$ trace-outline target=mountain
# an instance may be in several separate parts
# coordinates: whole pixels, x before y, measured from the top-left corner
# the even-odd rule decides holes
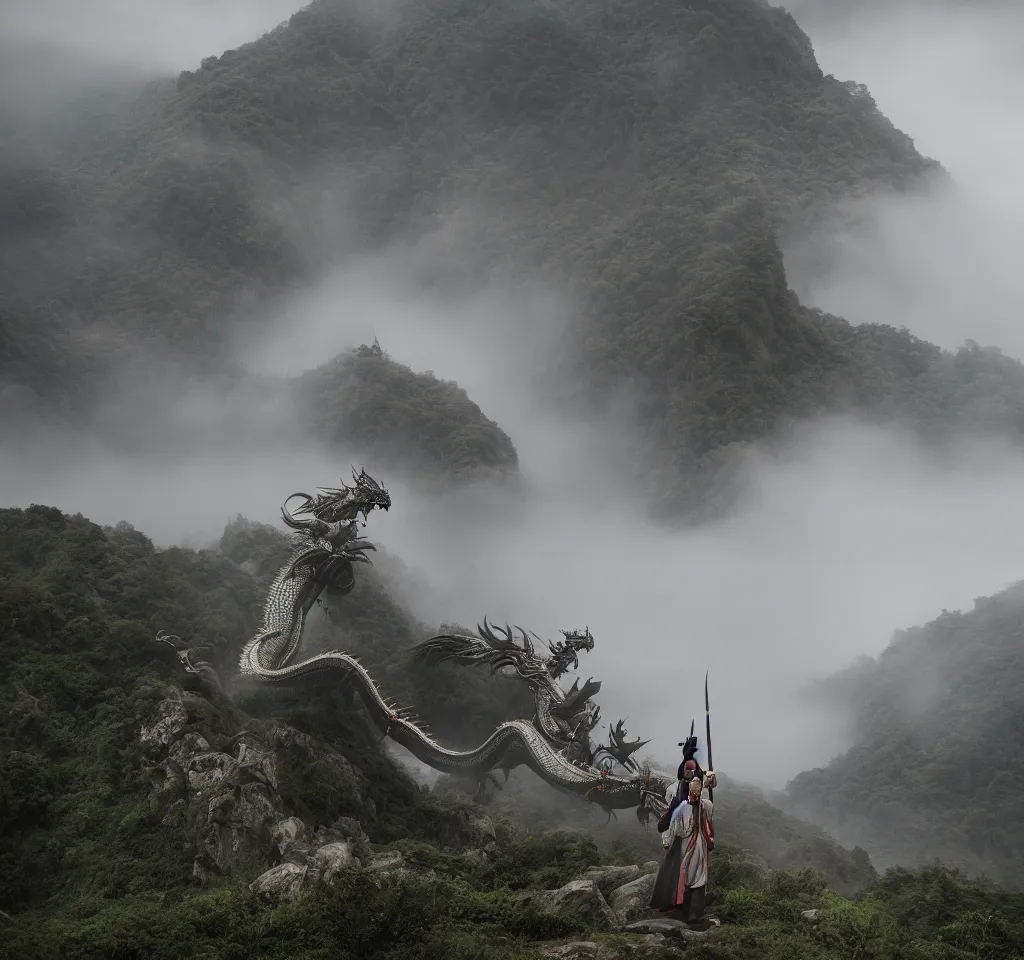
[[[821,825],[843,842],[861,844],[879,866],[925,864],[937,859],[972,873],[981,873],[1017,890],[1024,885],[1019,865],[1024,852],[1021,733],[1024,728],[1021,689],[1024,678],[1019,653],[1024,630],[1024,584],[1018,584],[992,597],[977,599],[971,612],[947,611],[927,625],[898,632],[878,659],[865,658],[818,688],[816,694],[848,708],[856,745],[825,768],[800,773],[787,788],[790,810]]]
[[[479,290],[492,278],[546,281],[573,293],[576,313],[547,386],[557,399],[598,410],[625,397],[635,406],[649,498],[667,514],[714,512],[729,502],[728,472],[745,446],[779,435],[793,421],[844,405],[876,419],[905,418],[939,441],[965,422],[1019,438],[1024,420],[1024,367],[982,350],[950,355],[898,329],[851,325],[802,306],[787,285],[779,243],[822,221],[842,199],[871,192],[919,190],[944,172],[886,119],[863,87],[821,74],[809,41],[789,14],[757,0],[622,0],[597,6],[577,0],[526,0],[515,5],[448,0],[369,6],[356,0],[318,0],[266,36],[146,89],[115,111],[83,106],[96,120],[58,145],[25,136],[8,191],[27,200],[0,263],[9,277],[0,313],[9,332],[0,343],[0,376],[51,397],[55,363],[69,367],[68,385],[81,383],[82,411],[99,370],[183,357],[195,375],[210,375],[226,362],[239,329],[255,331],[286,294],[354,254],[418,244],[415,268],[424,283],[451,292]]]

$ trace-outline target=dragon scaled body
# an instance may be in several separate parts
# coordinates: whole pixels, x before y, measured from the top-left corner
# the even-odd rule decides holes
[[[608,812],[635,807],[641,822],[664,811],[664,793],[671,779],[640,767],[631,756],[647,741],[627,742],[621,720],[611,731],[608,746],[592,747],[590,736],[601,715],[592,699],[602,684],[589,680],[565,690],[558,681],[570,669],[578,666],[579,653],[593,649],[594,639],[589,630],[562,632],[564,640],[547,644],[520,628],[495,629],[485,620],[476,637],[441,633],[418,644],[413,653],[423,662],[489,666],[493,672],[509,669],[533,691],[536,711],[533,719],[503,722],[475,749],[460,751],[445,748],[420,726],[413,715],[389,702],[356,658],[336,650],[295,661],[308,612],[328,587],[342,595],[353,589],[355,564],[368,562],[375,545],[359,536],[360,516],[364,524],[372,509],[390,509],[390,494],[364,471],[353,473],[353,485],[291,495],[282,508],[283,522],[294,531],[296,548],[271,585],[259,630],[243,648],[238,659],[240,675],[270,684],[304,683],[336,675],[357,693],[377,728],[434,770],[474,779],[481,787],[496,769],[508,773],[523,764],[554,787],[594,802]],[[196,672],[187,652],[178,656],[187,671]],[[297,499],[302,502],[292,511],[288,505]],[[547,647],[546,653],[538,653],[538,644]]]

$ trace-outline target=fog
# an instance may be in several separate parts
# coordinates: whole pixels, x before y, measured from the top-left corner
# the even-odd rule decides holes
[[[917,335],[952,349],[968,338],[1024,357],[1024,272],[1020,271],[1021,240],[1024,230],[1024,60],[1019,53],[1024,31],[1024,6],[1018,3],[900,2],[853,7],[824,0],[796,0],[785,5],[811,37],[821,67],[826,73],[865,84],[884,115],[913,138],[919,151],[940,161],[955,183],[926,199],[873,198],[849,209],[859,224],[826,243],[819,236],[810,241],[817,249],[813,264],[798,243],[786,251],[790,280],[804,300],[855,322],[879,322],[908,327]],[[831,259],[830,268],[819,275],[822,259]]]
[[[365,465],[392,489],[393,510],[371,517],[368,535],[401,559],[411,576],[394,589],[427,623],[506,621],[557,639],[559,629],[590,625],[598,646],[582,660],[579,673],[605,681],[599,699],[607,722],[624,716],[631,735],[654,739],[649,749],[669,763],[691,718],[700,716],[704,672],[710,669],[716,764],[725,772],[774,786],[835,754],[846,742],[842,722],[800,706],[794,694],[802,683],[845,666],[857,653],[879,653],[895,628],[922,622],[1024,576],[1024,518],[1018,510],[1024,459],[1010,449],[965,441],[938,459],[904,435],[840,420],[809,425],[785,461],[752,458],[750,491],[728,519],[693,531],[666,531],[650,524],[609,429],[564,419],[530,385],[530,370],[566,316],[562,298],[540,287],[524,295],[494,289],[462,301],[445,301],[403,282],[403,260],[396,258],[343,270],[283,306],[277,325],[244,359],[263,374],[291,374],[375,335],[395,359],[460,382],[518,444],[527,493],[489,486],[451,491],[439,500],[427,498],[414,483],[352,450],[334,454],[312,448],[285,427],[292,413],[271,393],[260,406],[245,392],[232,401],[199,385],[182,385],[178,404],[166,409],[164,429],[175,441],[168,455],[114,453],[92,441],[50,437],[0,459],[0,486],[5,504],[51,503],[107,524],[127,519],[159,542],[201,545],[214,539],[236,512],[274,524],[283,498],[296,489],[332,484],[353,465]]]
[[[64,0],[5,0],[0,17],[0,27],[6,41],[12,44],[53,46],[98,63],[136,69],[153,74],[173,73],[195,68],[201,59],[247,43],[276,27],[304,5],[303,0],[176,0],[172,3],[162,3],[157,0],[90,0],[86,3],[69,3]]]
[[[394,359],[458,382],[511,435],[519,451],[526,492],[490,486],[450,491],[439,501],[357,450],[329,452],[298,437],[282,393],[241,388],[233,395],[184,380],[161,410],[149,443],[110,442],[139,423],[92,436],[43,433],[0,450],[0,504],[22,506],[41,501],[110,524],[126,519],[161,543],[211,543],[236,513],[276,524],[280,504],[291,491],[334,483],[362,464],[392,489],[394,509],[372,517],[367,533],[410,569],[394,589],[427,622],[511,621],[553,639],[559,629],[590,625],[598,646],[581,661],[580,674],[604,680],[599,699],[606,722],[625,716],[631,737],[652,738],[649,749],[667,763],[702,706],[704,672],[710,670],[716,765],[727,773],[777,787],[799,771],[826,761],[846,745],[843,721],[799,705],[797,688],[887,644],[894,629],[928,620],[1024,576],[1024,517],[1019,510],[1024,458],[1008,448],[964,439],[939,458],[902,433],[839,419],[809,424],[783,460],[751,456],[746,496],[727,519],[692,530],[665,530],[649,522],[618,424],[581,423],[554,407],[538,386],[571,306],[560,289],[493,286],[465,299],[444,299],[415,285],[415,250],[350,263],[283,305],[267,335],[239,341],[239,359],[257,376],[291,376],[375,335]],[[834,267],[824,278],[793,274],[815,303],[857,321],[888,321],[950,346],[970,337],[1024,354],[1017,318],[1024,300],[1012,246],[1024,225],[1024,192],[1016,178],[1024,146],[1013,102],[1021,96],[1024,66],[1016,63],[1009,14],[940,12],[905,7],[837,27],[824,18],[811,30],[824,69],[868,83],[882,110],[950,169],[959,187],[927,200],[874,200],[862,209],[864,234],[836,237]],[[66,44],[82,55],[161,70],[180,70],[272,27],[299,5],[275,3],[92,4],[88,13],[18,0],[0,19],[10,39]],[[132,397],[113,397],[111,410],[131,410]]]

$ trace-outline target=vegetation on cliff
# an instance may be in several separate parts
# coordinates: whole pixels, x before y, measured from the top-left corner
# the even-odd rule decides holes
[[[438,379],[430,373],[418,373],[394,361],[376,343],[349,350],[301,376],[296,388],[314,436],[369,452],[379,461],[402,468],[421,478],[438,478],[448,483],[515,474],[518,470],[518,456],[511,440],[494,421],[490,420],[456,383]]]
[[[861,843],[879,863],[924,864],[937,859],[973,873],[983,873],[1013,888],[1022,887],[1019,867],[1024,850],[1024,762],[1020,735],[1024,725],[1020,696],[1022,677],[1020,645],[1024,630],[1024,585],[1018,584],[992,597],[977,599],[971,612],[946,611],[930,624],[898,632],[878,659],[867,658],[821,686],[817,692],[848,708],[857,744],[825,768],[801,773],[788,788],[794,811],[815,820],[844,842]]]

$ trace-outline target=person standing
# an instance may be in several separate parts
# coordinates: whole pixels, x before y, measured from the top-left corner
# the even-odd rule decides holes
[[[655,880],[650,907],[659,914],[691,924],[701,921],[705,917],[709,855],[714,846],[713,802],[702,794],[705,787],[714,788],[717,779],[711,770],[701,775],[691,753],[681,766],[682,775],[674,789],[675,795],[658,825],[667,854]]]

